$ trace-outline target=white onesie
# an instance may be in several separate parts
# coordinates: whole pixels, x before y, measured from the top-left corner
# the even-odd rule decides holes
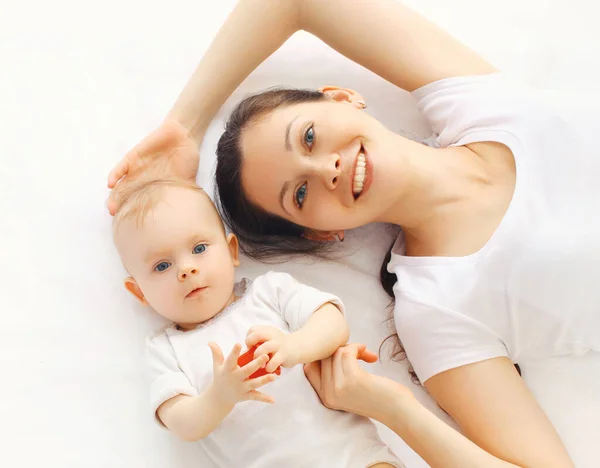
[[[233,410],[213,432],[198,443],[213,467],[236,468],[301,468],[365,468],[379,462],[386,462],[397,467],[404,466],[379,438],[376,427],[369,419],[352,414],[325,408],[305,376],[302,365],[290,369],[282,368],[278,380],[261,388],[262,392],[274,397],[275,404],[247,401],[238,403]],[[314,311],[330,301],[343,311],[343,306],[339,298],[299,283],[288,274],[271,272],[259,277],[249,286],[247,280],[237,284],[242,297],[214,318],[190,331],[180,331],[173,324],[147,340],[151,387],[150,394],[154,413],[162,403],[179,394],[193,396],[202,392],[212,382],[212,358],[208,343],[214,340],[227,355],[235,343],[244,343],[248,329],[255,325],[272,325],[286,332],[294,332],[305,324]]]

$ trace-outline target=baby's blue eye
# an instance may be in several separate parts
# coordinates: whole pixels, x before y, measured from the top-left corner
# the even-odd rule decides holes
[[[310,148],[311,148],[314,143],[315,138],[315,134],[313,126],[311,125],[306,131],[304,137],[305,142],[310,150]]]
[[[206,245],[204,244],[199,244],[194,247],[193,252],[195,254],[199,254],[203,253],[206,249]]]
[[[301,209],[303,205],[307,192],[307,184],[305,183],[296,191],[295,196],[295,201],[297,206]]]
[[[153,269],[158,272],[162,272],[166,270],[170,267],[170,263],[168,262],[161,262]]]

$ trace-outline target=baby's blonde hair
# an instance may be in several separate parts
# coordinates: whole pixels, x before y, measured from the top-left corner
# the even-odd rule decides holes
[[[126,220],[130,219],[134,219],[137,227],[141,225],[146,217],[161,201],[164,189],[173,187],[182,188],[198,192],[206,197],[215,210],[225,232],[224,226],[213,202],[203,189],[194,183],[182,179],[174,178],[161,178],[159,179],[146,179],[128,184],[121,194],[120,206],[115,215],[113,221],[113,233],[117,231],[119,226]]]

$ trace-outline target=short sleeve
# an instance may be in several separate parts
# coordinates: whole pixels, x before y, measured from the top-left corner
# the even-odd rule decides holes
[[[192,386],[188,379],[179,367],[171,344],[167,335],[164,331],[159,334],[148,338],[146,342],[146,352],[147,370],[150,381],[150,400],[152,409],[155,413],[162,403],[180,394],[184,395],[193,396],[198,394],[197,390]]]
[[[502,339],[488,327],[478,321],[447,308],[419,302],[404,296],[396,297],[394,315],[397,332],[411,364],[421,383],[438,374],[447,370],[497,357],[508,357],[508,351]]]
[[[344,314],[344,307],[342,301],[336,296],[300,283],[287,273],[269,272],[254,281],[253,285],[256,289],[256,293],[260,294],[264,299],[270,302],[275,309],[287,323],[292,332],[301,328],[308,320],[313,313],[323,305],[327,303],[333,303]]]
[[[487,75],[449,78],[430,83],[412,92],[413,97],[417,100],[417,106],[428,121],[436,135],[436,142],[439,147],[459,146],[482,141],[494,141],[505,143],[504,135],[520,140],[536,130],[535,126],[543,126],[546,118],[552,113],[535,91],[512,80],[504,73],[494,73]]]

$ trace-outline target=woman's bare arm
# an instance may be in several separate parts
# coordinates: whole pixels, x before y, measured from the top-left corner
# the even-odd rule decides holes
[[[425,382],[426,388],[442,408],[457,422],[464,434],[483,449],[501,459],[522,467],[570,468],[574,466],[563,444],[554,428],[515,369],[511,361],[506,358],[496,358],[456,368],[436,375]]]
[[[306,30],[349,58],[398,86],[410,91],[431,82],[448,77],[492,73],[495,69],[474,52],[416,13],[395,0],[240,0],[221,28],[171,110],[170,115],[189,129],[196,141],[201,142],[206,129],[222,104],[248,75],[298,30]]]
[[[199,161],[198,151],[208,127],[220,107],[247,76],[297,31],[306,30],[343,54],[398,86],[410,91],[433,81],[455,76],[492,73],[495,69],[472,51],[431,23],[395,0],[240,0],[219,31],[163,123],[123,157],[108,175],[108,187],[113,189],[108,201],[109,211],[114,215],[120,204],[121,180],[133,181],[153,171],[156,176],[172,175],[191,180],[195,178]]]

